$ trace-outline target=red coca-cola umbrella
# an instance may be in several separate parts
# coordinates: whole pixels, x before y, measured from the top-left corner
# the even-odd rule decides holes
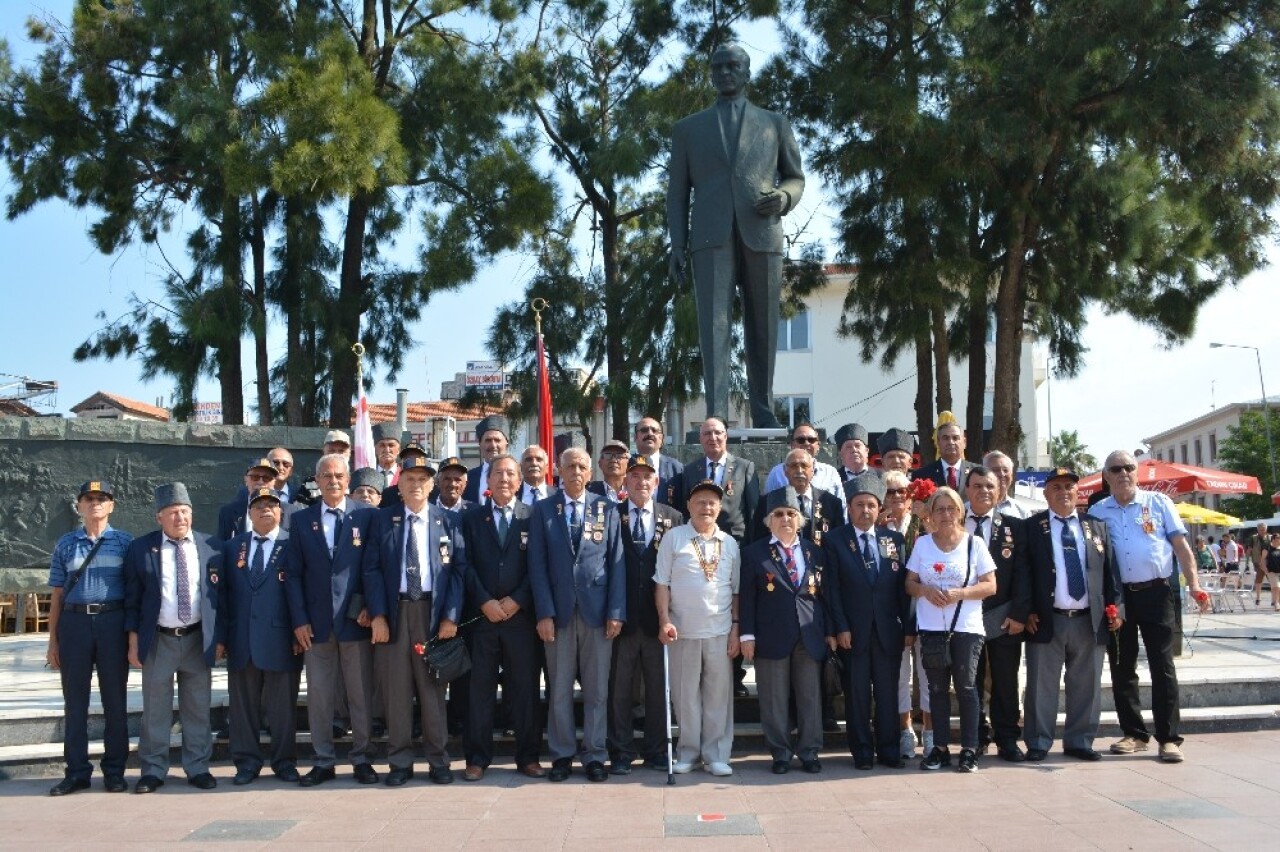
[[[1192,493],[1219,494],[1262,494],[1260,481],[1255,477],[1237,473],[1152,459],[1145,459],[1138,462],[1135,476],[1139,488],[1163,493],[1170,496]],[[1100,471],[1080,479],[1078,486],[1079,499],[1083,500],[1102,489],[1102,473]]]

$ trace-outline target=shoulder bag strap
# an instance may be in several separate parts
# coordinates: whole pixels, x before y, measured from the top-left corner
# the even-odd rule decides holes
[[[84,572],[89,566],[92,560],[105,540],[105,530],[87,554],[81,564],[80,568],[75,571],[64,584],[63,593],[64,602],[80,579]]]
[[[967,548],[967,563],[966,576],[961,588],[967,587],[971,575],[973,550],[973,537],[968,535]],[[948,643],[958,621],[959,613],[965,601],[961,600],[956,603],[956,607],[951,624],[947,632],[947,637]]]

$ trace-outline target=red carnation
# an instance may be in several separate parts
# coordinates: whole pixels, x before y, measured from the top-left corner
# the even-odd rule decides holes
[[[945,569],[945,563],[941,562],[934,563],[933,568],[936,573],[941,574]]]
[[[925,501],[933,495],[937,489],[936,484],[930,479],[925,478],[911,481],[908,487],[908,494],[913,501],[921,502]]]
[[[1118,607],[1114,604],[1109,604],[1104,608],[1105,615],[1108,620],[1115,620],[1118,616]]]
[[[616,492],[619,503],[620,502],[626,501],[628,497],[628,493],[625,489],[621,489]]]
[[[487,498],[491,498],[492,496],[492,491],[488,489],[486,489],[483,493],[483,497]]]
[[[1194,598],[1197,602],[1201,603],[1205,602],[1209,600],[1209,594],[1202,589],[1194,594]]]
[[[426,649],[426,643],[415,643],[413,647],[414,650],[417,655],[421,656],[425,655]]]

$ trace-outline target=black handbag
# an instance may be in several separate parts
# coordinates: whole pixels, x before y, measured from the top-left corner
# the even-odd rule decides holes
[[[952,665],[950,642],[951,636],[958,621],[958,617],[964,601],[958,601],[950,627],[945,631],[919,631],[918,638],[920,645],[921,662],[926,670],[950,670]],[[961,588],[967,587],[971,575],[973,548],[973,538],[969,537],[967,550],[968,562],[965,579]]]
[[[471,668],[471,659],[465,643],[460,635],[447,640],[433,639],[428,643],[423,658],[433,678],[441,683],[448,683],[466,674]]]

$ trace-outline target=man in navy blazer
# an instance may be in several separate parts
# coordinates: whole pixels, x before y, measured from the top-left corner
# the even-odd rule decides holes
[[[264,721],[271,734],[270,767],[280,780],[297,783],[300,779],[296,767],[296,708],[298,693],[297,675],[302,661],[293,633],[285,588],[288,557],[287,534],[281,531],[282,499],[278,491],[263,486],[248,499],[252,528],[223,545],[221,581],[216,584],[217,609],[215,637],[218,656],[227,659],[231,754],[237,769],[233,783],[240,787],[256,780],[265,761],[259,737]]]
[[[321,500],[296,513],[294,527],[288,541],[291,552],[286,571],[286,590],[295,638],[304,652],[308,689],[308,721],[315,758],[315,766],[301,779],[302,786],[312,787],[334,778],[336,757],[332,729],[339,670],[350,714],[352,745],[349,755],[357,783],[374,784],[379,779],[370,762],[370,709],[373,675],[371,634],[363,589],[363,557],[369,543],[375,510],[347,498],[350,473],[345,454],[336,453],[323,456],[316,465],[316,480],[321,490]]]
[[[492,415],[479,421],[476,427],[476,436],[482,460],[480,465],[468,471],[467,481],[462,498],[473,504],[484,505],[483,492],[487,486],[488,470],[491,460],[508,452],[511,431],[508,419],[500,415]]]
[[[546,482],[546,476],[548,465],[548,454],[540,445],[534,444],[525,448],[520,457],[519,462],[521,479],[516,492],[516,500],[530,507],[539,500],[558,493],[559,488]]]
[[[244,485],[238,489],[234,499],[219,509],[216,531],[216,537],[224,542],[247,531],[249,526],[249,495],[261,488],[272,488],[279,474],[271,459],[266,457],[256,457],[250,460],[244,476]],[[289,518],[299,507],[286,501],[282,510],[281,529],[288,531]]]
[[[963,457],[967,444],[964,431],[948,412],[943,412],[934,433],[934,438],[939,457],[934,461],[919,468],[910,475],[912,479],[931,479],[938,487],[949,486],[962,494],[969,470],[975,465]]]
[[[621,524],[626,581],[626,621],[620,634],[614,641],[610,688],[610,716],[608,730],[608,747],[611,759],[611,774],[630,774],[632,762],[640,758],[651,768],[667,770],[665,750],[665,701],[662,645],[658,637],[659,626],[656,606],[654,577],[658,548],[665,534],[684,523],[679,511],[656,501],[657,473],[644,454],[631,455],[627,468],[625,487],[627,498],[617,508]],[[637,673],[643,677],[645,715],[644,738],[640,751],[636,749],[632,712],[634,703],[633,682]]]
[[[820,682],[821,669],[828,653],[823,550],[799,535],[805,521],[794,489],[789,486],[769,492],[765,519],[771,536],[752,543],[743,551],[739,598],[739,612],[743,658],[755,664],[763,732],[773,758],[774,774],[789,772],[792,756],[799,757],[804,772],[815,773],[822,771],[818,755],[823,743]],[[790,734],[789,702],[794,689],[798,732],[794,742]]]
[[[1064,755],[1087,761],[1097,761],[1102,757],[1092,746],[1100,721],[1103,654],[1111,633],[1122,626],[1124,615],[1119,573],[1105,521],[1076,510],[1078,473],[1062,467],[1051,470],[1043,490],[1050,509],[1033,515],[1025,521],[1031,580],[1031,596],[1015,602],[1008,617],[1027,625],[1027,687],[1024,706],[1026,761],[1044,761],[1053,743],[1060,690],[1065,692],[1065,725],[1062,738]],[[1107,606],[1116,605],[1116,617],[1108,616]],[[1082,571],[1073,577],[1075,565]]]
[[[539,717],[540,647],[535,625],[533,594],[528,568],[531,508],[514,497],[521,480],[521,467],[515,458],[506,454],[490,461],[488,488],[491,494],[490,505],[470,508],[462,517],[462,532],[468,557],[465,575],[464,620],[476,622],[467,630],[473,668],[469,674],[469,715],[466,721],[464,780],[481,781],[492,760],[496,693],[501,665],[503,701],[515,739],[515,762],[518,772],[537,779],[546,775],[538,760],[542,735]]]
[[[609,773],[605,770],[608,686],[612,641],[619,633],[626,616],[625,573],[617,512],[609,498],[585,492],[591,469],[591,458],[580,448],[569,448],[560,456],[561,492],[536,503],[531,523],[529,565],[539,635],[546,650],[548,674],[548,744],[553,763],[548,777],[553,781],[567,780],[577,751],[590,781],[606,781]],[[584,723],[581,752],[577,748],[573,692],[575,675],[582,683]]]
[[[905,765],[899,746],[898,694],[900,670],[904,649],[915,642],[911,614],[911,599],[905,588],[905,542],[901,534],[886,527],[876,527],[886,489],[882,478],[869,470],[846,482],[849,523],[832,531],[826,541],[828,595],[838,651],[843,662],[847,741],[857,769],[870,770],[877,757],[882,765],[900,769]],[[874,736],[872,709],[874,700]]]
[[[125,558],[125,622],[131,666],[142,668],[143,717],[138,750],[142,773],[134,792],[148,794],[162,786],[169,767],[170,739],[175,677],[178,685],[179,711],[182,727],[182,763],[190,785],[207,790],[217,785],[208,768],[212,752],[210,667],[215,657],[215,594],[220,572],[220,541],[192,530],[192,504],[184,483],[174,483],[158,487],[155,492],[156,519],[161,529],[133,540]]]
[[[389,767],[387,786],[401,786],[414,777],[413,702],[416,695],[421,716],[423,742],[431,780],[439,785],[453,782],[447,751],[446,684],[435,679],[414,646],[436,639],[442,641],[455,638],[462,608],[466,551],[458,527],[457,515],[428,502],[436,471],[423,458],[411,457],[403,460],[398,481],[403,504],[377,513],[364,563],[364,585],[380,686],[386,702]]]

